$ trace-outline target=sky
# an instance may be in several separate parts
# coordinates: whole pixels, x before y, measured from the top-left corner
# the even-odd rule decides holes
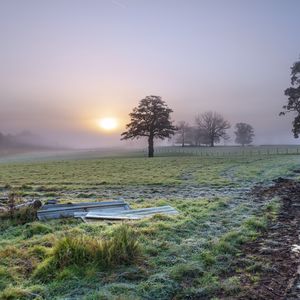
[[[99,0],[95,1],[89,0],[0,0],[0,132],[16,133],[25,129],[42,136],[53,144],[83,148],[128,145],[132,143],[120,142],[120,135],[129,119],[128,113],[147,95],[160,95],[174,111],[172,118],[175,122],[183,120],[193,124],[196,115],[211,110],[219,112],[233,124],[246,121],[254,127],[256,133],[255,144],[300,143],[293,138],[291,131],[292,116],[281,117],[277,116],[287,100],[283,92],[290,84],[290,67],[300,56],[299,19],[300,0],[196,0]],[[120,126],[114,131],[102,131],[97,124],[98,120],[105,117],[116,117]]]

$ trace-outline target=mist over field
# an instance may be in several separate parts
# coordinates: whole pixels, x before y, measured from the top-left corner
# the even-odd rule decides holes
[[[15,0],[0,0],[0,300],[118,300],[196,300],[200,299],[239,300],[300,299],[300,38],[300,0]]]
[[[220,112],[233,125],[238,122],[245,122],[253,125],[256,135],[254,144],[282,144],[299,143],[293,137],[291,131],[292,115],[284,118],[278,116],[285,101],[284,91],[290,84],[290,67],[299,55],[300,42],[297,38],[300,25],[298,13],[300,6],[299,1],[233,1],[153,1],[89,1],[88,5],[81,1],[49,1],[44,3],[32,0],[28,1],[0,1],[0,36],[1,40],[0,59],[0,133],[14,135],[26,130],[42,138],[41,144],[56,147],[75,147],[79,148],[145,145],[120,141],[120,135],[129,119],[128,114],[140,99],[148,95],[159,95],[174,111],[171,118],[177,122],[183,120],[192,124],[197,115],[209,110]],[[118,121],[118,127],[110,132],[102,131],[96,123],[103,117],[115,117]],[[233,127],[229,133],[233,135]]]

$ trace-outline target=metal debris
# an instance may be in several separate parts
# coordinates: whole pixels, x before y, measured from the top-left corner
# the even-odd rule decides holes
[[[148,208],[136,209],[131,209],[129,205],[122,200],[117,201],[90,202],[80,203],[56,204],[48,204],[44,205],[41,209],[37,211],[37,216],[39,220],[44,220],[62,218],[71,217],[80,218],[84,221],[88,221],[105,219],[111,220],[142,219],[140,218],[150,217],[157,214],[166,214],[171,215],[178,214],[177,210],[170,206],[152,207]]]
[[[144,218],[146,217],[150,217],[157,214],[166,214],[171,215],[178,214],[177,210],[170,206],[160,206],[162,207],[157,207],[138,209],[131,209],[124,211],[103,211],[93,210],[89,212],[84,215],[81,215],[81,218],[85,221],[88,219],[103,219],[118,220],[122,220],[131,219],[131,220]]]
[[[92,210],[104,211],[108,210],[113,211],[118,211],[129,210],[129,205],[122,200],[118,201],[114,201],[92,202],[77,203],[59,204],[54,204],[44,205],[41,209],[37,211],[37,216],[39,220],[55,219],[59,218],[74,217],[74,213],[81,213],[88,212]]]

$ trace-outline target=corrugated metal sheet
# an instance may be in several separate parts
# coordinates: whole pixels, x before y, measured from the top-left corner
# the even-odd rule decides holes
[[[107,219],[114,220],[139,219],[147,217],[150,217],[157,214],[166,214],[171,215],[178,214],[177,210],[170,206],[160,206],[162,207],[157,207],[138,209],[133,209],[121,211],[105,211],[93,210],[85,214],[86,215],[82,214],[83,215],[79,216],[88,221],[88,219]]]
[[[130,208],[128,204],[122,200],[117,201],[91,202],[78,203],[60,204],[53,204],[45,205],[37,212],[37,216],[39,220],[55,219],[57,218],[74,217],[74,213],[81,213],[88,212],[93,210],[102,211],[110,210],[111,211],[120,211],[129,210]]]

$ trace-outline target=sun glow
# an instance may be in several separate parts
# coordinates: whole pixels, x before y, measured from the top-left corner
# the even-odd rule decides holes
[[[103,118],[98,121],[98,124],[100,128],[104,130],[109,131],[116,129],[118,125],[117,119],[115,118],[109,117],[107,118]]]

